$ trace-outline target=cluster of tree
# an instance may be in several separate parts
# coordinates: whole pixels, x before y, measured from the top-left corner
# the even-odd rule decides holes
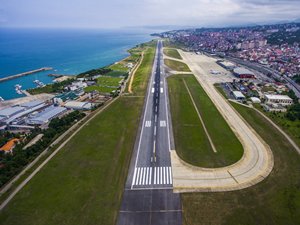
[[[293,90],[290,90],[287,94],[289,97],[293,99],[294,103],[294,105],[290,106],[288,109],[286,116],[289,120],[294,121],[298,119],[299,121],[300,119],[300,105],[298,97],[296,95]]]
[[[16,134],[8,132],[3,132],[0,136],[0,147],[2,146],[8,141],[13,138],[19,138],[20,136],[20,134]]]
[[[289,107],[288,111],[286,115],[287,118],[292,121],[299,120],[300,120],[300,104],[298,103],[295,104],[290,107]]]
[[[300,74],[297,75],[292,78],[294,79],[296,83],[300,84]]]
[[[71,84],[76,79],[67,79],[67,80],[60,82],[55,83],[46,85],[47,86],[35,88],[27,90],[32,94],[47,93],[58,93],[62,92],[65,86]]]
[[[105,67],[101,67],[103,68],[94,69],[81,73],[78,75],[76,76],[79,78],[86,78],[91,77],[97,75],[104,75],[112,71],[112,69]]]
[[[59,136],[69,128],[77,121],[84,117],[86,115],[78,111],[75,111],[59,119],[57,118],[53,119],[49,124],[49,128],[45,130],[42,130],[38,128],[32,131],[32,133],[25,137],[26,141],[20,143],[16,145],[12,153],[13,154],[6,154],[0,150],[0,187],[2,186],[10,180],[24,168],[28,164],[32,161],[43,151]],[[43,133],[44,135],[37,143],[23,150],[24,146],[33,138],[39,133]]]

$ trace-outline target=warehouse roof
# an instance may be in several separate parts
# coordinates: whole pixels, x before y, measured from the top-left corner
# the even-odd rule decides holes
[[[65,106],[65,107],[69,108],[84,109],[90,109],[92,107],[92,103],[86,102],[72,101],[70,101],[66,103]]]
[[[255,74],[251,71],[245,68],[241,67],[238,67],[233,70],[234,72],[235,73],[241,75],[243,74],[252,75],[254,76]]]
[[[24,110],[24,107],[16,106],[15,107],[11,107],[0,110],[0,116],[2,116],[9,117],[16,113],[20,112]]]
[[[14,139],[9,140],[6,144],[1,147],[0,150],[3,151],[7,152],[12,150],[16,143],[17,142],[20,140],[16,138],[12,138]]]
[[[43,102],[39,100],[34,100],[36,101],[25,102],[27,103],[20,104],[20,106],[28,108],[34,107],[39,105],[43,103]]]
[[[285,95],[266,95],[264,96],[268,99],[277,100],[292,100],[289,96]]]
[[[245,98],[245,96],[239,91],[233,91],[234,96],[237,98]]]
[[[51,119],[55,117],[66,110],[68,110],[64,107],[60,107],[50,106],[43,111],[37,114],[33,117],[29,119],[29,123],[34,124],[41,124],[46,123]]]

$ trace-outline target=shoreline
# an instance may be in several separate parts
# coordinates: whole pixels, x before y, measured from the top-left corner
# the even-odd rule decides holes
[[[35,95],[29,96],[22,96],[5,100],[1,102],[0,103],[0,109],[7,107],[11,105],[19,104],[19,102],[24,103],[22,102],[30,101],[30,100],[33,96],[34,100],[36,95],[37,99],[40,98],[37,96],[41,95],[42,100],[43,98],[43,97],[47,96],[46,99],[50,95],[55,96],[52,94],[44,93],[42,94]],[[42,72],[47,70],[40,70],[46,68],[50,70],[50,68],[51,68],[52,71],[54,68],[50,67],[44,67],[39,69],[37,69],[41,71],[34,70],[32,70],[37,72],[29,73],[27,72],[31,72],[33,71],[24,72],[29,74],[23,75],[9,79],[6,79],[7,77],[3,78],[0,79],[0,83],[20,77],[31,75],[34,73]],[[116,64],[119,64],[131,57],[131,53],[129,51],[134,48],[135,48],[135,46],[133,47],[126,50],[126,51],[129,55],[119,60],[112,63],[111,63],[99,68],[106,68],[104,67],[110,68],[108,67],[112,66]],[[67,77],[75,76],[73,77],[77,77],[78,74],[70,75]],[[90,68],[89,70],[85,71],[83,71],[83,73],[88,71],[90,70],[97,69],[95,68]],[[53,80],[58,79],[54,77],[55,79],[52,80],[52,83],[49,83],[45,85],[53,84]],[[9,76],[9,77],[16,76],[17,75],[12,75],[13,76]],[[139,45],[143,43],[140,43],[136,45]],[[128,69],[128,72],[130,72],[130,69]],[[2,82],[1,79],[4,79]],[[36,88],[35,86],[33,89]],[[21,74],[16,74],[19,75]]]

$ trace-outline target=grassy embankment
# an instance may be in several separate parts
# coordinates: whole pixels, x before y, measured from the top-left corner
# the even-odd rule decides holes
[[[219,112],[193,75],[175,75],[168,78],[168,83],[173,126],[174,135],[176,150],[178,154],[182,159],[191,164],[202,167],[220,167],[230,165],[238,161],[243,156],[243,148],[239,141],[225,120]],[[209,142],[206,134],[202,126],[187,89],[185,86],[184,81],[186,82],[207,130],[218,153],[214,153]]]
[[[262,106],[255,104],[254,105],[255,107],[267,116],[276,124],[284,130],[293,140],[299,147],[300,145],[300,120],[291,121],[286,117],[286,113],[279,113],[265,112],[262,107]]]
[[[164,51],[164,53],[166,56],[178,59],[182,59],[181,55],[179,53],[176,49],[169,48],[165,48]]]
[[[270,146],[274,155],[275,164],[272,172],[264,181],[252,187],[240,191],[217,193],[189,193],[181,195],[184,212],[184,225],[212,224],[247,225],[259,224],[278,225],[280,224],[289,225],[299,224],[300,218],[300,156],[278,131],[267,121],[260,115],[252,109],[242,106],[238,104],[232,103],[233,106]]]
[[[129,98],[124,96],[119,98],[108,108],[85,126],[15,197],[9,204],[0,214],[0,224],[31,224],[46,225],[57,224],[63,224],[67,225],[80,224],[115,224],[116,220],[133,147],[138,126],[137,120],[139,120],[142,110],[143,102],[143,98]],[[145,54],[145,60],[149,63],[143,63],[138,71],[144,71],[139,73],[138,79],[134,80],[135,88],[138,94],[144,93],[147,81],[151,71],[154,54],[154,47],[152,43]]]
[[[164,60],[165,65],[169,67],[171,69],[175,71],[187,72],[191,72],[188,66],[184,63],[178,61],[167,59]]]

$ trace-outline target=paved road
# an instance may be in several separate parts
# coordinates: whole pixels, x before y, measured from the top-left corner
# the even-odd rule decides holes
[[[151,76],[149,81],[147,94],[140,126],[131,163],[120,210],[117,224],[120,225],[151,225],[168,224],[176,225],[182,224],[181,220],[181,207],[179,194],[174,194],[170,153],[173,144],[170,130],[168,104],[166,80],[166,76],[163,65],[162,48],[162,42],[158,41],[156,53]]]

